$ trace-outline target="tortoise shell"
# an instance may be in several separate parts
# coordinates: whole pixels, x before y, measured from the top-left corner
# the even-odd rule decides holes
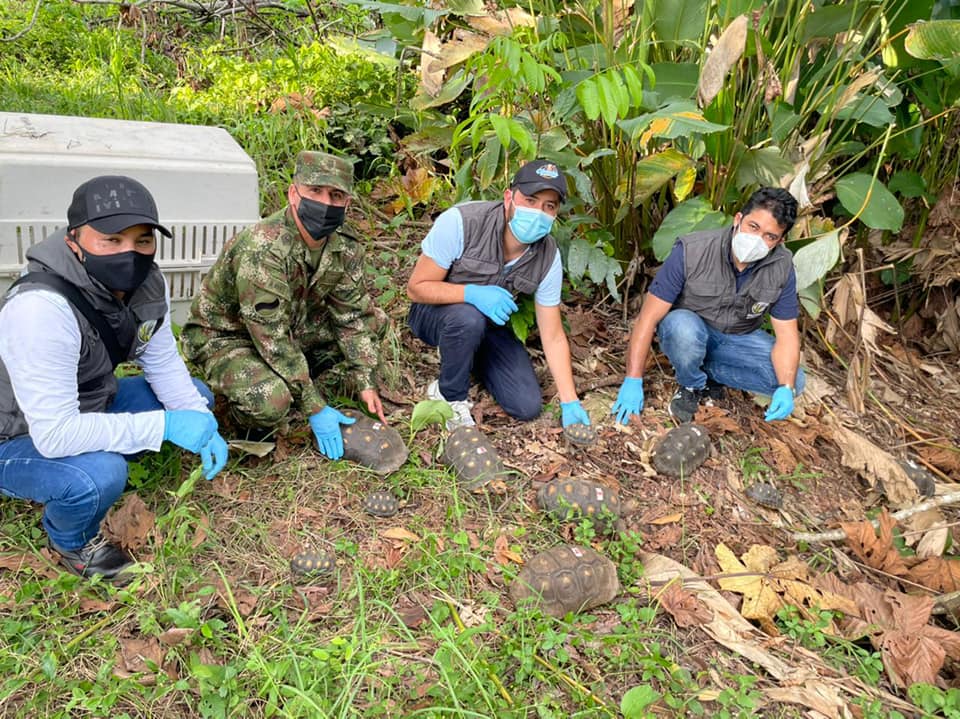
[[[323,549],[302,552],[294,556],[290,561],[290,567],[293,574],[302,576],[326,574],[334,571],[336,558],[334,553]]]
[[[399,432],[377,420],[371,419],[357,410],[345,409],[342,413],[357,420],[354,424],[341,426],[344,450],[343,458],[357,463],[381,475],[387,475],[399,469],[408,458],[408,450]]]
[[[598,435],[592,426],[579,423],[574,423],[563,428],[563,434],[567,441],[576,446],[589,446],[595,444]]]
[[[377,517],[387,518],[395,515],[399,508],[399,502],[393,494],[387,491],[374,491],[366,496],[363,503],[363,507],[366,512]]]
[[[446,442],[442,456],[443,463],[453,470],[460,484],[469,492],[490,492],[501,494],[507,491],[507,473],[492,443],[474,426],[461,426],[451,433]]]
[[[537,494],[539,508],[563,521],[576,521],[585,517],[607,524],[620,517],[620,502],[616,492],[600,484],[589,480],[568,478],[569,479],[555,479],[542,486]]]
[[[538,554],[529,560],[510,586],[510,594],[516,604],[531,598],[540,608],[543,613],[559,618],[571,612],[585,611],[610,601],[619,593],[620,587],[615,564],[590,548],[573,545],[560,545]]]
[[[771,483],[763,482],[756,482],[745,489],[745,495],[758,504],[767,508],[779,510],[783,508],[783,493]]]
[[[926,497],[933,497],[936,491],[936,481],[933,475],[927,470],[909,458],[897,461],[916,486],[921,496]]]
[[[654,449],[653,464],[657,471],[668,476],[688,476],[703,464],[710,454],[711,446],[708,433],[705,427],[695,424],[684,424],[667,432]]]

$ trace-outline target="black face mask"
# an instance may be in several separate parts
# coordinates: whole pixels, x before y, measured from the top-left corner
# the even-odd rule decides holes
[[[96,255],[84,250],[83,263],[88,275],[97,280],[110,290],[115,291],[131,292],[140,287],[148,275],[153,265],[155,253],[145,254],[135,251],[130,251],[107,255]]]
[[[322,240],[334,232],[343,224],[345,216],[345,207],[331,205],[306,198],[301,196],[297,212],[300,221],[310,237],[316,241]]]

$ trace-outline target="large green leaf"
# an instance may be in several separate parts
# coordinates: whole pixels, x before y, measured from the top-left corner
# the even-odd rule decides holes
[[[897,231],[901,228],[904,218],[904,210],[890,191],[879,181],[864,173],[856,173],[844,177],[836,182],[837,197],[846,211],[854,215],[860,213],[860,220],[870,228]]]
[[[673,148],[668,148],[662,152],[646,157],[639,161],[636,166],[636,172],[635,201],[640,202],[650,197],[658,191],[671,179],[687,168],[694,165],[694,161],[687,155]]]
[[[634,139],[641,138],[644,142],[654,137],[673,139],[680,137],[688,138],[695,134],[709,134],[725,130],[728,126],[710,122],[705,119],[701,111],[697,109],[694,103],[687,101],[678,101],[670,104],[660,110],[637,117],[619,121],[617,124]]]
[[[903,170],[893,175],[888,182],[888,189],[892,192],[899,193],[902,197],[913,198],[920,197],[927,191],[926,182],[920,174],[911,170]]]
[[[836,112],[836,117],[842,120],[851,119],[875,127],[885,128],[894,122],[894,115],[880,97],[863,94],[858,94],[852,101]]]
[[[652,249],[657,260],[662,261],[668,256],[677,238],[693,231],[723,227],[731,221],[724,213],[714,210],[704,197],[696,197],[679,204],[666,216],[652,239]]]
[[[442,424],[453,417],[453,411],[449,403],[443,400],[422,400],[414,406],[411,416],[411,430],[415,432],[425,427],[430,424]]]
[[[824,278],[827,274],[836,264],[840,256],[839,230],[834,230],[824,236],[810,242],[802,247],[794,253],[793,260],[796,272],[797,288],[804,288]]]
[[[654,90],[660,104],[676,99],[687,100],[693,97],[696,91],[699,80],[700,68],[696,63],[653,63],[651,67],[655,77],[655,86],[651,86],[645,77],[645,86],[648,91]]]
[[[862,18],[870,3],[860,2],[846,2],[827,6],[814,7],[813,11],[807,14],[803,29],[803,42],[807,43],[814,38],[830,38],[838,34],[858,27]]]
[[[464,16],[469,15],[482,16],[487,14],[483,0],[447,0],[446,4],[452,14]]]
[[[818,319],[821,309],[822,287],[819,281],[798,290],[799,299],[801,304],[809,315],[814,319]]]
[[[738,188],[744,188],[755,185],[766,186],[779,186],[782,177],[794,171],[793,163],[783,157],[778,147],[765,147],[756,149],[744,149],[740,155],[736,175],[736,184]]]
[[[699,0],[653,0],[651,9],[654,22],[654,31],[660,40],[669,46],[673,43],[699,45],[706,25],[706,15],[708,4]]]
[[[960,59],[960,20],[935,20],[933,21],[915,23],[910,29],[905,40],[905,48],[910,55],[920,59],[937,60],[941,62]]]

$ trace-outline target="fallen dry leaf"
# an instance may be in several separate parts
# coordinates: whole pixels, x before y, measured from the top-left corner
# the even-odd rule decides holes
[[[142,499],[135,492],[126,495],[121,503],[111,508],[104,521],[104,528],[108,537],[125,549],[135,551],[145,546],[147,538],[154,528],[155,524],[155,514],[147,508]]]
[[[846,597],[856,602],[860,609],[860,616],[849,616],[840,622],[846,636],[852,639],[868,636],[873,646],[880,651],[884,666],[892,682],[903,689],[917,682],[935,684],[946,656],[956,659],[960,657],[960,635],[928,624],[934,603],[932,597],[904,594],[891,590],[881,590],[866,583],[847,584],[832,576],[820,578],[820,585],[827,590]]]
[[[954,478],[960,480],[960,451],[953,447],[949,448],[932,446],[925,446],[917,449],[917,453],[928,463],[936,467],[948,475],[953,474]]]
[[[29,569],[47,578],[53,578],[59,575],[59,571],[56,567],[56,561],[46,549],[40,551],[46,558],[35,553],[24,552],[0,553],[0,569],[5,569],[15,572],[19,572]]]
[[[763,630],[772,636],[780,634],[773,622],[773,618],[783,605],[781,598],[771,586],[769,580],[764,576],[769,566],[765,566],[768,559],[764,552],[755,552],[751,560],[757,563],[753,566],[748,565],[745,554],[745,561],[741,562],[727,546],[721,543],[715,547],[715,554],[722,571],[728,574],[743,575],[722,578],[718,580],[719,586],[723,589],[744,595],[740,612],[745,618],[759,621]]]
[[[119,647],[113,672],[114,676],[121,678],[128,678],[136,674],[146,674],[153,675],[155,671],[161,668],[162,660],[162,652],[159,641],[155,638],[139,639],[127,637],[119,639]]]
[[[506,534],[499,534],[494,542],[494,559],[500,566],[506,566],[512,563],[522,565],[523,561],[520,555],[509,549],[509,540]]]
[[[960,559],[935,556],[927,559],[910,569],[908,579],[936,591],[948,593],[960,590]]]
[[[392,527],[381,532],[381,536],[390,539],[413,542],[420,542],[421,538],[417,535],[401,527]]]
[[[702,404],[699,408],[696,415],[696,422],[706,427],[711,436],[715,436],[726,433],[731,433],[736,434],[743,431],[741,424],[726,410],[719,407]]]
[[[84,598],[78,604],[79,613],[84,614],[111,610],[116,606],[116,602],[103,600],[92,598]]]
[[[661,605],[673,618],[678,627],[684,628],[692,626],[698,626],[710,621],[713,617],[713,612],[692,593],[683,589],[680,583],[671,583],[655,596]]]
[[[878,481],[890,502],[896,505],[915,503],[919,498],[917,487],[907,475],[904,469],[892,456],[870,441],[835,421],[830,421],[834,440],[842,452],[841,462],[846,466],[859,472],[874,487]]]
[[[178,628],[174,627],[164,631],[158,638],[161,644],[168,646],[176,646],[182,643],[191,637],[195,630],[191,628]]]
[[[649,524],[660,525],[669,524],[679,522],[683,517],[682,513],[674,513],[672,514],[663,516],[650,521]]]
[[[841,523],[841,527],[846,535],[848,544],[857,556],[869,566],[894,576],[903,577],[909,575],[909,570],[899,552],[893,544],[893,528],[896,522],[884,508],[879,518],[879,537],[869,521],[854,523]]]
[[[938,526],[931,529],[925,533],[917,544],[916,551],[917,557],[924,558],[941,557],[945,550],[950,531],[948,527],[944,526]]]

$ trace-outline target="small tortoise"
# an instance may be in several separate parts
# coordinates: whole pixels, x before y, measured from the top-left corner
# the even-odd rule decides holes
[[[325,574],[332,572],[335,566],[335,554],[322,549],[317,550],[302,552],[294,556],[290,561],[290,567],[293,574],[302,577]]]
[[[393,494],[387,491],[374,491],[366,496],[363,503],[363,507],[366,512],[376,517],[387,518],[394,516],[397,512],[399,508],[399,502]]]
[[[585,516],[605,526],[612,526],[620,513],[620,504],[617,493],[604,486],[589,480],[579,479],[555,479],[542,486],[537,495],[539,507],[562,521],[577,521]]]
[[[705,427],[695,424],[684,424],[667,432],[654,449],[653,465],[660,473],[670,476],[688,476],[703,464],[710,454],[711,446],[708,433]]]
[[[578,446],[591,446],[596,442],[597,434],[595,430],[592,426],[580,423],[575,423],[564,427],[563,432],[565,439],[573,445]]]
[[[783,493],[772,484],[767,482],[756,482],[745,489],[745,495],[750,499],[762,506],[768,508],[778,510],[783,509]]]
[[[408,451],[399,432],[379,421],[370,418],[358,411],[345,408],[342,413],[357,420],[354,424],[341,426],[344,450],[343,457],[369,468],[381,475],[386,475],[399,469],[407,459]]]
[[[507,473],[492,443],[474,426],[460,426],[447,439],[442,458],[445,465],[453,469],[458,480],[467,491],[475,493],[490,492],[496,494],[507,493]]]
[[[926,497],[933,497],[936,491],[936,481],[933,475],[927,470],[919,465],[911,459],[905,459],[897,461],[916,486],[921,496]]]
[[[510,594],[516,604],[528,598],[534,598],[544,613],[559,618],[571,612],[585,611],[612,600],[619,593],[620,587],[615,564],[589,547],[569,545],[560,545],[539,554],[530,559],[510,586]]]

